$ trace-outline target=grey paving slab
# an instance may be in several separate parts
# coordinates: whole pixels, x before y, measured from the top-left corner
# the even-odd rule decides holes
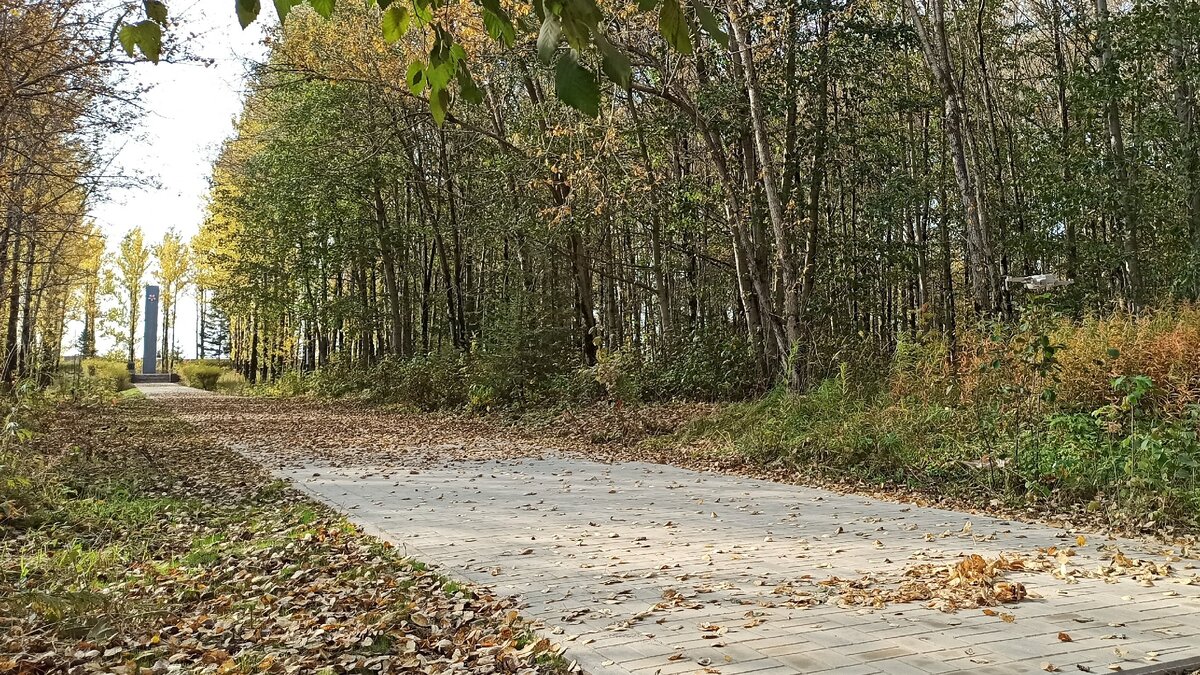
[[[976,609],[950,614],[916,604],[893,604],[880,608],[844,608],[831,601],[814,606],[786,606],[774,588],[784,583],[818,592],[820,579],[903,570],[919,562],[953,565],[963,554],[995,555],[1055,546],[1076,546],[1075,535],[1045,526],[648,463],[602,463],[570,456],[461,462],[437,468],[374,464],[367,458],[360,465],[335,467],[319,461],[275,469],[276,474],[341,510],[362,526],[444,571],[522,599],[524,614],[539,621],[591,673],[857,673],[1040,672],[1045,662],[1073,672],[1079,664],[1098,673],[1200,655],[1200,590],[1195,559],[1171,559],[1176,575],[1145,586],[1134,579],[1065,581],[1043,572],[1015,575],[1035,597],[1000,609],[1016,618],[1010,623]],[[1118,545],[1126,554],[1165,561],[1161,547],[1148,542],[1091,537],[1098,540],[1078,548],[1072,566],[1099,566],[1104,555],[1097,545]],[[272,458],[249,443],[236,448],[269,466]],[[147,396],[171,398],[174,385],[147,385]],[[186,418],[186,404],[175,407]]]

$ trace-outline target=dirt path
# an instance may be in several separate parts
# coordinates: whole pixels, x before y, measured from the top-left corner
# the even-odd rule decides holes
[[[597,673],[787,673],[832,670],[847,673],[1035,672],[1058,669],[1070,672],[1126,672],[1200,656],[1200,561],[1145,542],[1081,536],[1049,527],[656,464],[598,462],[577,453],[548,451],[527,440],[489,434],[445,416],[422,417],[335,404],[190,395],[178,387],[157,385],[145,392],[317,496],[341,508],[360,524],[448,572],[522,598],[527,616],[541,620],[588,672]]]

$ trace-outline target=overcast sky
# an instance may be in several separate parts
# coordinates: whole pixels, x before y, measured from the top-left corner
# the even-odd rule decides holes
[[[203,220],[210,168],[223,140],[233,132],[233,121],[241,108],[248,60],[262,60],[266,53],[259,23],[243,31],[237,23],[232,0],[220,3],[203,0],[177,0],[168,4],[174,22],[167,39],[189,39],[190,50],[197,56],[213,60],[211,67],[200,63],[137,64],[132,70],[133,77],[152,87],[142,100],[146,114],[136,134],[111,139],[120,170],[149,179],[147,187],[111,190],[94,208],[92,214],[106,234],[110,252],[133,226],[142,226],[148,245],[157,243],[172,226],[186,240],[196,233]],[[196,305],[190,288],[179,304],[176,345],[189,357],[195,354]],[[80,325],[70,325],[66,353],[75,353]],[[274,21],[274,12],[266,2],[260,21]],[[112,342],[102,337],[98,346],[102,354],[112,348]]]

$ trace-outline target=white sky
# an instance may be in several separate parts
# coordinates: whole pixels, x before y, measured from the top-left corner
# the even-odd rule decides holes
[[[112,148],[119,148],[116,164],[121,171],[149,179],[144,187],[110,190],[92,210],[92,215],[106,234],[110,252],[131,228],[141,225],[148,245],[158,243],[171,226],[187,240],[197,232],[203,220],[211,165],[223,140],[233,132],[233,121],[240,111],[248,60],[264,60],[263,27],[276,21],[271,4],[265,2],[259,21],[243,31],[237,23],[232,0],[217,3],[210,0],[176,0],[167,3],[173,22],[165,40],[189,39],[190,52],[213,61],[211,67],[200,63],[139,63],[130,70],[138,82],[152,86],[141,101],[146,114],[134,135],[112,138]],[[196,355],[196,304],[190,288],[180,300],[175,343],[187,357]],[[81,326],[73,323],[69,328],[64,353],[74,353]],[[113,347],[101,334],[98,346],[101,355]],[[153,263],[145,283],[155,283]]]

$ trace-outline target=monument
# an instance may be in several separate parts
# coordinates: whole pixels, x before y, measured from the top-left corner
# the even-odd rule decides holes
[[[147,285],[145,297],[145,312],[143,365],[142,374],[157,374],[156,365],[157,331],[158,320],[159,287],[155,285]]]

